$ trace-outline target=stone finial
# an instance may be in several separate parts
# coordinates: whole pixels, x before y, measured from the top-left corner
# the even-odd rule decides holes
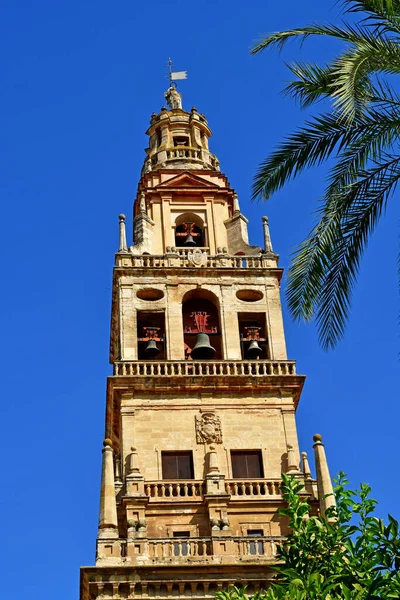
[[[287,473],[290,474],[294,474],[298,473],[299,469],[299,467],[296,460],[296,454],[294,448],[291,444],[287,444]]]
[[[313,446],[315,455],[315,460],[317,484],[321,516],[325,516],[326,510],[331,507],[336,505],[332,484],[325,452],[324,444],[322,442],[322,437],[319,433],[313,436],[314,444]]]
[[[110,439],[106,438],[103,443],[104,447],[102,451],[103,456],[102,461],[101,487],[100,498],[99,525],[99,530],[107,529],[110,530],[115,530],[116,534],[115,537],[118,537],[118,526],[116,502],[114,483],[114,467],[112,443]]]
[[[128,476],[133,475],[139,475],[140,471],[138,461],[138,454],[135,447],[131,447],[131,454],[128,455],[127,464],[127,474]]]
[[[268,217],[263,215],[262,220],[263,224],[264,242],[264,252],[273,252],[272,244],[270,234],[268,221]]]
[[[119,248],[118,252],[128,252],[126,237],[125,216],[124,214],[120,214],[119,217],[119,234],[120,232]]]
[[[219,470],[217,456],[216,447],[213,445],[210,446],[209,457],[208,471],[207,475],[214,474],[219,474]]]
[[[238,196],[235,192],[233,195],[233,213],[235,214],[240,213],[240,207],[239,203]]]
[[[301,453],[302,461],[303,472],[305,479],[312,479],[312,477],[311,473],[308,459],[306,451]]]

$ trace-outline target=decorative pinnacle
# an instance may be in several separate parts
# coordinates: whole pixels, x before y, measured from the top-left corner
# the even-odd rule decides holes
[[[107,446],[112,447],[112,440],[110,438],[106,438],[103,442],[103,446],[105,447]]]
[[[119,243],[119,247],[118,252],[120,252],[127,253],[128,251],[126,237],[125,216],[124,214],[120,214],[119,217],[119,236],[120,238]]]
[[[264,240],[264,252],[273,252],[272,244],[269,230],[268,217],[263,215],[262,220],[263,224]]]
[[[322,442],[322,435],[318,434],[316,434],[313,436],[313,440],[316,444],[318,442]]]

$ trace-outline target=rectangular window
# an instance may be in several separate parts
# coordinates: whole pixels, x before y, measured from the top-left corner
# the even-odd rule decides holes
[[[162,473],[163,479],[178,479],[190,480],[194,479],[194,474],[192,452],[188,451],[189,452],[162,452]]]
[[[262,540],[253,540],[255,541],[250,541],[249,546],[249,551],[251,555],[263,555],[264,553],[263,542]],[[264,533],[263,530],[248,530],[246,534],[250,537],[254,537],[256,538],[263,537]]]
[[[180,538],[179,543],[178,541],[174,542],[174,556],[187,556],[189,553],[189,544],[183,538],[190,538],[190,532],[186,531],[177,531],[173,533],[173,538]]]
[[[257,450],[253,450],[251,451],[231,451],[232,467],[232,472],[233,478],[263,478],[262,458],[261,451]]]

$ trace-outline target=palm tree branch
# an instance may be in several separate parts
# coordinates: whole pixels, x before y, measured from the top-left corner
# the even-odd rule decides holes
[[[367,171],[362,171],[360,179],[351,185],[344,187],[341,194],[336,195],[336,203],[331,202],[322,215],[319,223],[296,251],[289,272],[289,282],[287,294],[289,308],[294,318],[309,320],[317,313],[317,320],[321,342],[325,349],[332,347],[342,335],[347,317],[353,285],[357,274],[361,255],[391,192],[393,191],[400,177],[400,157],[375,165]]]
[[[321,344],[326,349],[332,348],[343,335],[348,315],[352,293],[358,272],[361,258],[369,239],[386,207],[388,198],[394,191],[400,178],[400,157],[379,163],[367,171],[363,171],[359,180],[349,188],[349,194],[350,206],[343,216],[341,223],[341,235],[337,239],[332,251],[329,256],[329,266],[324,275],[324,282],[318,299],[317,322]]]
[[[382,43],[367,27],[345,23],[340,27],[328,24],[322,25],[317,23],[312,25],[288,30],[281,32],[275,32],[263,38],[253,46],[250,52],[253,55],[263,51],[272,46],[274,46],[281,50],[287,42],[298,37],[303,42],[308,38],[314,36],[329,36],[355,45],[368,43],[373,46]]]
[[[371,25],[381,31],[400,33],[400,4],[399,0],[344,0],[343,5],[349,5],[344,12],[353,13],[361,12],[366,13],[366,17],[362,21]]]
[[[252,193],[253,199],[258,198],[268,199],[273,193],[282,188],[285,183],[298,175],[306,168],[321,164],[336,150],[340,152],[363,135],[368,135],[368,132],[376,133],[379,129],[380,121],[383,117],[376,112],[373,120],[366,117],[359,118],[351,124],[347,124],[335,114],[325,114],[315,118],[285,140],[260,165],[254,178]]]
[[[335,60],[332,66],[333,75],[331,86],[331,94],[336,108],[346,119],[353,119],[358,109],[367,105],[370,100],[372,86],[370,77],[378,73],[395,74],[400,74],[400,48],[398,44],[390,40],[381,40],[376,44],[365,43],[356,45]]]
[[[329,97],[332,92],[332,82],[333,76],[331,66],[322,67],[316,64],[294,62],[287,66],[297,78],[297,79],[289,83],[284,90],[285,94],[290,96],[299,101],[302,108],[307,107],[325,97]]]

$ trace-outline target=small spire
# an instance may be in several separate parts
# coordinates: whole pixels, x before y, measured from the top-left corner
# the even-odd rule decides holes
[[[305,479],[312,479],[312,477],[308,459],[306,451],[301,453],[302,461],[303,472]]]
[[[233,213],[235,214],[240,213],[240,207],[239,203],[238,196],[235,192],[233,195]]]
[[[119,217],[119,229],[120,235],[119,248],[118,252],[122,252],[124,253],[128,252],[126,237],[125,216],[124,214],[120,214]]]
[[[296,454],[294,448],[291,444],[287,444],[287,463],[288,461],[287,469],[287,473],[290,474],[294,474],[298,473],[299,469],[296,459]]]
[[[321,515],[325,517],[326,510],[331,507],[336,505],[330,474],[326,457],[324,445],[322,442],[322,437],[319,433],[313,436],[314,444],[313,446],[315,455],[315,463],[317,479],[318,493]]]
[[[264,252],[266,253],[270,252],[272,253],[273,251],[268,222],[268,217],[263,215],[262,220],[263,224],[264,240]]]
[[[118,524],[114,480],[114,473],[113,456],[112,441],[109,439],[105,439],[103,443],[104,447],[102,451],[103,456],[102,461],[101,487],[100,498],[99,525],[99,530],[110,529],[116,530],[116,537],[118,537]]]

